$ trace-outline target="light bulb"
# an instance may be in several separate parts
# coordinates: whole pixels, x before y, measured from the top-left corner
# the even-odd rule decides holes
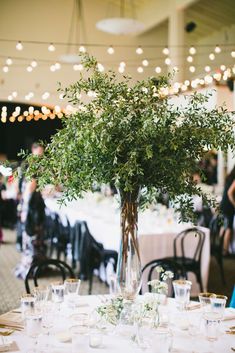
[[[169,55],[170,52],[168,47],[165,47],[162,51],[164,55]]]
[[[205,84],[209,84],[213,82],[213,77],[209,75],[206,75],[204,78]]]
[[[104,70],[104,66],[100,63],[98,63],[97,66],[97,68],[99,72],[103,72]]]
[[[48,45],[48,51],[53,52],[56,50],[55,45],[54,47],[53,43],[50,43],[49,47]]]
[[[178,72],[179,72],[179,68],[176,66],[174,66],[173,69],[173,71]]]
[[[190,81],[189,80],[185,80],[184,83],[184,85],[189,86],[190,85]]]
[[[189,49],[189,54],[194,55],[196,54],[196,50],[195,47],[191,46]]]
[[[3,106],[2,109],[3,112],[6,112],[7,111],[7,107],[5,106]]]
[[[195,66],[190,66],[189,69],[190,72],[194,73],[196,71]]]
[[[34,97],[34,93],[33,92],[29,92],[28,95],[30,98]]]
[[[216,54],[217,54],[221,53],[221,49],[217,44],[214,50]]]
[[[147,59],[145,59],[142,61],[142,65],[146,67],[150,64],[149,63]]]
[[[136,50],[136,54],[140,55],[143,54],[143,50],[142,47],[139,46]]]
[[[161,67],[157,66],[155,69],[155,72],[159,74],[160,72],[161,74],[162,69],[161,71]]]
[[[62,92],[59,96],[59,99],[62,100],[64,99],[64,94]]]
[[[9,95],[8,98],[9,101],[12,101],[13,99],[12,95]]]
[[[139,66],[137,69],[138,74],[139,73],[143,73],[144,70],[143,67]]]
[[[220,67],[221,71],[225,71],[226,70],[226,66],[225,65],[221,65]]]
[[[187,90],[187,86],[183,84],[181,87],[182,92],[183,91],[186,91]]]
[[[9,72],[9,67],[7,66],[3,66],[2,71],[3,69],[4,74],[5,73]]]
[[[232,57],[235,58],[235,51],[232,51],[231,54]]]
[[[187,59],[188,62],[191,63],[193,62],[193,57],[192,56],[188,56]]]
[[[126,63],[123,61],[121,62],[120,62],[119,66],[122,67],[126,68],[124,67],[126,67]]]
[[[125,67],[123,66],[119,66],[118,70],[120,74],[121,73],[124,73],[125,69]]]
[[[86,48],[84,46],[80,46],[79,48],[79,52],[84,53],[86,52]]]
[[[215,57],[214,53],[210,53],[209,56],[209,58],[212,62],[215,58]]]
[[[42,99],[45,100],[49,98],[50,94],[49,92],[45,92],[42,96]]]
[[[73,65],[74,72],[75,71],[82,71],[83,69],[83,65],[81,64],[77,64]]]
[[[26,70],[29,72],[32,72],[33,69],[32,66],[28,66]]]
[[[12,65],[13,61],[11,58],[7,58],[6,61],[7,66],[8,65]]]
[[[107,50],[107,53],[111,55],[114,54],[114,49],[111,45]]]
[[[18,41],[16,45],[16,49],[20,51],[23,50],[23,46],[21,42],[22,41]]]
[[[14,98],[17,97],[18,94],[15,90],[14,92],[13,90],[12,95]]]
[[[38,65],[36,60],[34,60],[31,62],[31,66],[34,68],[38,66],[36,65]]]
[[[165,64],[168,65],[172,64],[171,63],[171,60],[168,56],[165,60]]]
[[[206,72],[210,72],[211,71],[211,67],[207,65],[207,67],[206,65],[204,69]]]
[[[61,64],[57,62],[56,61],[55,66],[56,70],[59,70],[61,68]]]
[[[51,65],[50,67],[50,71],[53,72],[57,71],[56,70],[56,69],[55,65]]]

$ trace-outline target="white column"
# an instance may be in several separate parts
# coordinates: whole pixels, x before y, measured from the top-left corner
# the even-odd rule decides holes
[[[175,76],[174,81],[182,82],[184,77],[183,69],[184,61],[184,25],[185,27],[184,20],[184,9],[177,7],[177,0],[171,0],[170,5],[170,13],[168,27],[168,45],[170,52],[171,64],[169,67],[169,71],[172,72],[174,66],[179,67],[179,72]]]

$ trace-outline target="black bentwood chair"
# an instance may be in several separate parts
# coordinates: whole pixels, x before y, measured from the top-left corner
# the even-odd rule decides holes
[[[173,293],[172,282],[174,280],[180,279],[184,279],[187,277],[183,266],[177,263],[173,260],[170,260],[166,258],[162,258],[164,259],[156,259],[149,262],[143,267],[142,272],[143,276],[146,272],[147,276],[147,280],[148,282],[154,279],[159,279],[162,280],[161,275],[157,278],[156,273],[156,268],[160,266],[161,267],[163,268],[164,272],[167,271],[171,271],[173,274],[173,278],[169,281],[171,282],[170,295],[172,295],[173,297],[174,291]],[[149,284],[148,287],[149,292],[151,292],[151,287]]]
[[[34,285],[36,288],[38,285],[38,278],[43,276],[44,277],[48,274],[48,270],[53,267],[57,269],[61,275],[63,281],[67,278],[75,278],[75,275],[72,269],[68,264],[63,261],[58,260],[54,259],[48,259],[46,260],[45,260],[33,263],[32,264],[26,276],[25,281],[25,288],[27,293],[30,293],[30,289],[29,282],[30,279],[33,279]]]
[[[201,273],[201,259],[203,247],[205,240],[205,233],[197,227],[192,227],[194,228],[189,228],[181,232],[175,237],[174,242],[174,257],[170,259],[183,267],[186,273],[190,272],[194,273],[199,284],[201,292],[203,292],[202,278]],[[190,252],[191,250],[192,256],[186,256],[186,248]]]

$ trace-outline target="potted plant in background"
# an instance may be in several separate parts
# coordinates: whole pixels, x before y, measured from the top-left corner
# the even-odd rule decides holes
[[[28,164],[27,177],[37,176],[39,188],[51,183],[63,186],[63,200],[71,200],[82,196],[84,191],[92,190],[94,183],[113,183],[119,189],[121,209],[121,239],[117,273],[118,282],[124,297],[132,300],[138,292],[141,284],[141,269],[137,233],[138,205],[147,206],[151,201],[156,201],[161,193],[167,193],[171,200],[176,201],[175,205],[181,212],[181,217],[184,221],[192,216],[192,195],[201,195],[205,201],[210,202],[193,181],[192,175],[197,169],[195,161],[200,161],[209,149],[227,150],[228,146],[234,148],[233,116],[223,108],[208,110],[204,107],[209,97],[196,93],[186,97],[187,103],[185,108],[175,107],[164,93],[169,84],[168,77],[151,77],[144,81],[134,83],[125,75],[120,82],[113,71],[106,73],[100,71],[100,65],[94,58],[85,53],[82,58],[82,62],[87,71],[85,75],[81,75],[79,80],[64,90],[64,95],[76,108],[74,113],[63,119],[63,128],[56,133],[45,147],[45,152],[43,156],[26,155]],[[83,102],[84,93],[89,97]]]

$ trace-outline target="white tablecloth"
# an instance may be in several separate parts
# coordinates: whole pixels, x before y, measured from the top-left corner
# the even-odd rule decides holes
[[[99,195],[87,194],[85,198],[70,202],[66,205],[62,206],[58,204],[57,199],[53,198],[46,198],[45,201],[47,207],[50,212],[57,212],[66,224],[66,217],[72,226],[78,221],[86,220],[91,233],[97,241],[101,242],[106,249],[119,250],[120,236],[120,214],[117,203],[114,198],[103,198]],[[143,212],[139,212],[138,228],[140,245],[141,259],[142,266],[154,259],[167,257],[173,255],[173,241],[175,236],[181,231],[193,225],[190,224],[177,224],[173,215],[172,210],[168,210],[162,206],[158,212],[149,210]],[[204,292],[207,288],[210,258],[210,248],[209,229],[203,228],[206,235],[202,256],[201,267]],[[195,276],[192,274],[189,279],[192,280],[193,285],[192,290],[192,295],[197,295],[199,291]],[[194,248],[192,244],[187,247],[186,256],[190,254]]]
[[[66,343],[59,342],[58,335],[65,334],[71,334],[71,326],[75,324],[71,318],[74,313],[89,313],[96,307],[102,304],[103,296],[81,296],[82,306],[76,309],[69,309],[63,304],[60,311],[55,314],[54,326],[51,330],[49,336],[44,334],[38,340],[38,346],[40,352],[57,353],[70,353],[72,349],[72,345],[71,341]],[[159,311],[168,316],[173,336],[173,346],[172,353],[206,353],[210,352],[210,343],[205,339],[203,329],[194,337],[189,335],[187,328],[181,329],[180,325],[183,313],[179,313],[176,308],[174,299],[168,299],[168,305],[160,305]],[[82,353],[89,353],[93,352],[100,353],[118,353],[122,352],[129,353],[142,352],[130,339],[121,337],[112,333],[108,335],[104,335],[102,348],[97,348],[93,349],[88,347]],[[235,347],[235,343],[234,336],[224,333],[228,328],[235,325],[235,320],[221,322],[220,334],[218,341],[214,342],[213,353],[231,353],[231,347]],[[16,353],[20,352],[27,353],[33,342],[27,335],[25,331],[13,333],[10,337],[16,344],[19,349],[10,351]],[[226,309],[225,318],[232,314],[235,318],[235,309]],[[50,350],[43,348],[46,344],[50,344]],[[197,312],[200,316],[200,309],[191,311],[191,313]],[[145,350],[146,353],[152,353],[151,348]]]

